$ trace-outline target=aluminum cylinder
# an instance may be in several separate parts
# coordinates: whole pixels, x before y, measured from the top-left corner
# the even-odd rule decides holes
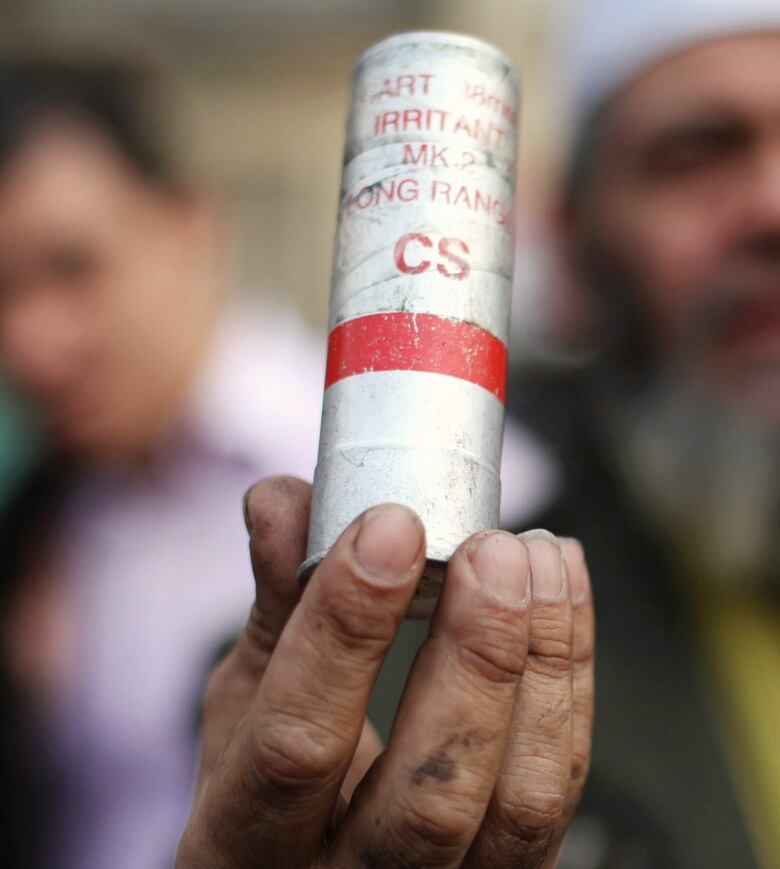
[[[404,503],[420,514],[427,533],[427,567],[409,615],[426,616],[432,611],[448,559],[466,536],[498,525],[501,450],[507,365],[507,344],[514,249],[512,216],[516,165],[518,82],[511,61],[494,47],[471,37],[451,33],[419,32],[396,35],[369,48],[356,63],[347,133],[333,271],[325,393],[307,555],[300,574],[305,579],[348,524],[365,509],[384,502]]]

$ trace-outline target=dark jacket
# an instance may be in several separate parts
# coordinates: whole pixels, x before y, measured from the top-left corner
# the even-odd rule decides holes
[[[585,831],[598,835],[605,849],[600,863],[572,862],[561,869],[741,869],[756,867],[719,739],[717,715],[695,642],[693,620],[678,590],[665,543],[623,485],[599,428],[594,382],[585,373],[516,384],[510,393],[510,411],[538,434],[559,460],[563,473],[562,493],[530,524],[579,539],[584,544],[593,585],[597,623],[596,704],[592,771],[572,838]]]
[[[45,849],[55,818],[59,790],[56,774],[56,758],[47,757],[46,740],[40,735],[46,723],[38,721],[25,699],[23,687],[16,684],[8,670],[5,657],[0,654],[0,778],[3,782],[5,797],[0,823],[0,866],[28,869],[48,868]],[[0,518],[0,633],[5,639],[10,614],[17,594],[31,567],[45,550],[56,515],[71,479],[71,470],[59,462],[46,460],[32,469],[5,503]]]

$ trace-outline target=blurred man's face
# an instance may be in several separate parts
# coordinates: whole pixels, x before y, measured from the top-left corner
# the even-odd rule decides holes
[[[108,141],[89,129],[59,124],[25,144],[0,175],[0,355],[7,374],[37,402],[57,444],[90,458],[126,458],[150,449],[191,371],[207,304],[206,295],[198,291],[198,270],[203,268],[204,229],[193,205],[157,188],[141,177]]]
[[[591,281],[608,280],[633,296],[646,316],[659,354],[703,370],[721,393],[735,398],[762,415],[780,422],[780,32],[730,38],[702,44],[662,61],[618,95],[607,114],[597,164],[584,193],[578,226]]]

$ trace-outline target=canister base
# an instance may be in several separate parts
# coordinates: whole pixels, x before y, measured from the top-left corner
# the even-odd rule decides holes
[[[422,619],[429,618],[432,614],[439,597],[447,565],[443,560],[427,559],[424,571],[406,615],[406,619]],[[299,569],[298,578],[302,586],[306,584],[322,557],[318,556],[306,560]]]
[[[428,559],[417,590],[405,617],[414,619],[429,618],[432,614],[440,594],[447,566],[446,562],[438,560]]]

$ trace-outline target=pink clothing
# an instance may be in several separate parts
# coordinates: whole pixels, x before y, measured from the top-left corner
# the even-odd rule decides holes
[[[120,469],[82,477],[67,503],[63,538],[66,543],[57,571],[62,578],[60,598],[72,641],[61,694],[56,698],[50,718],[67,808],[50,863],[58,869],[160,869],[169,865],[189,807],[196,761],[198,705],[204,682],[219,647],[241,630],[254,592],[241,506],[244,491],[260,477],[288,472],[311,480],[315,463],[325,355],[293,320],[234,310],[220,326],[186,404],[180,426],[149,469]]]

